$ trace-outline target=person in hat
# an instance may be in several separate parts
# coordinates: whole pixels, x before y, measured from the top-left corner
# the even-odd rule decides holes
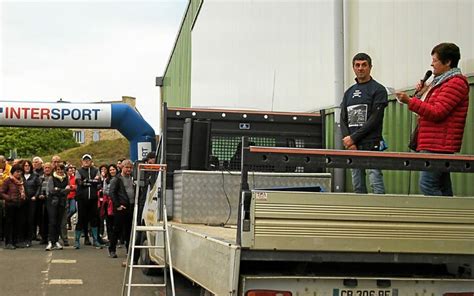
[[[75,232],[75,242],[74,247],[79,250],[80,246],[80,238],[83,230],[86,233],[88,225],[90,224],[93,240],[93,245],[97,248],[102,248],[98,240],[98,236],[99,214],[97,205],[98,203],[98,186],[100,182],[100,177],[99,170],[92,165],[92,157],[89,153],[82,156],[82,167],[76,171],[76,183],[77,187],[76,192],[78,219]]]

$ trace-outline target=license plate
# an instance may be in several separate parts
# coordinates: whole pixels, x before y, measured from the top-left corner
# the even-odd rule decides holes
[[[342,296],[396,296],[399,294],[397,293],[393,293],[392,289],[334,289],[334,291],[333,295]]]

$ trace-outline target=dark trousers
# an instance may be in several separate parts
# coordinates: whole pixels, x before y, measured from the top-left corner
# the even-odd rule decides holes
[[[27,214],[26,219],[26,229],[25,233],[26,241],[30,241],[36,237],[36,220],[35,222],[36,214],[36,201],[28,200],[26,204],[26,210]]]
[[[26,238],[27,233],[27,229],[28,211],[28,207],[29,201],[27,200],[23,203],[22,203],[18,209],[18,241],[16,242],[26,242],[27,240],[27,236]]]
[[[40,229],[39,230],[39,233],[43,242],[47,241],[48,235],[48,216],[44,199],[38,199],[36,202],[35,220],[35,224],[34,228],[35,228],[34,234],[36,235],[36,228]]]
[[[101,238],[104,234],[105,223],[104,225],[105,222],[106,224],[106,218],[104,217],[100,217],[100,216],[99,214],[99,218],[98,233]]]
[[[105,217],[106,223],[107,235],[109,242],[113,235],[114,223],[114,216],[106,215]]]
[[[46,201],[46,205],[48,216],[49,221],[48,232],[48,240],[54,244],[58,241],[61,229],[61,223],[63,216],[65,212],[65,200],[59,202],[55,204],[52,203],[52,199],[48,198]]]
[[[4,238],[4,233],[5,235],[4,228],[5,223],[4,221],[5,219],[4,214],[4,210],[5,206],[4,205],[4,201],[2,200],[0,200],[0,240],[3,240]]]
[[[20,207],[16,206],[8,205],[6,205],[5,210],[5,245],[9,244],[13,244],[13,245],[19,242],[19,228],[21,217],[19,214],[20,212]]]
[[[131,229],[131,223],[132,219],[130,209],[127,209],[119,211],[114,211],[114,225],[112,233],[112,237],[109,240],[109,251],[117,252],[116,251],[117,240],[120,238],[124,240],[127,250],[129,246],[130,235]]]
[[[84,200],[80,199],[77,202],[78,221],[76,226],[76,230],[80,230],[86,233],[89,222],[91,227],[98,227],[99,221],[99,213],[98,208],[97,199]]]

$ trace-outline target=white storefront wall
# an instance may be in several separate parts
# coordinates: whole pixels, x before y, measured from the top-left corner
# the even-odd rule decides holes
[[[191,102],[193,107],[219,107],[284,111],[293,111],[314,110],[316,105],[332,105],[333,63],[334,56],[332,42],[326,42],[333,37],[332,27],[326,23],[326,14],[333,9],[330,1],[213,1],[205,0],[192,32]]]
[[[341,98],[335,98],[333,0],[310,1],[228,0],[205,0],[192,30],[191,107],[217,107],[282,111],[311,111],[334,106]],[[474,73],[474,43],[471,30],[474,26],[474,1],[420,0],[409,1],[391,0],[376,1],[370,0],[345,0],[345,87],[353,83],[353,75],[350,62],[356,52],[366,52],[373,57],[373,77],[385,85],[400,89],[413,86],[430,67],[432,47],[441,42],[454,42],[460,46],[462,58],[460,64],[464,73]]]

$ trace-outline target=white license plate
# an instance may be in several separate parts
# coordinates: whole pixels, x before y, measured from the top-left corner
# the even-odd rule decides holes
[[[334,291],[333,295],[344,296],[397,296],[398,294],[399,293],[394,293],[392,289],[334,289]]]

